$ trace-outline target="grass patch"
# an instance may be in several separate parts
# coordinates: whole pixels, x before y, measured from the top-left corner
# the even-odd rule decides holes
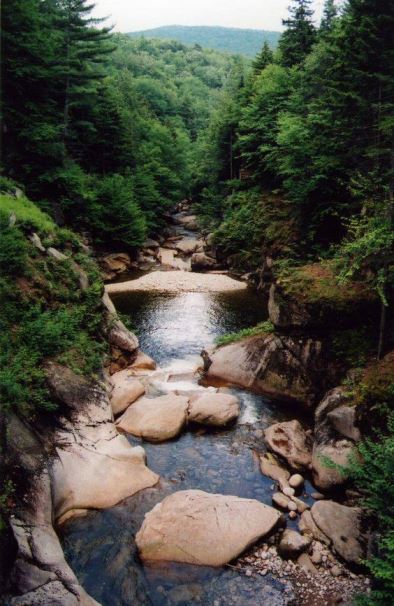
[[[260,323],[253,327],[242,329],[240,331],[226,334],[221,336],[217,338],[215,342],[219,346],[227,345],[238,341],[248,337],[261,335],[264,334],[269,334],[274,332],[274,327],[270,319]]]
[[[24,228],[32,228],[41,234],[43,234],[55,231],[55,225],[51,218],[45,213],[40,210],[36,205],[23,195],[18,198],[13,195],[4,193],[0,193],[0,211],[3,216],[10,217],[13,213],[16,216],[17,224]]]

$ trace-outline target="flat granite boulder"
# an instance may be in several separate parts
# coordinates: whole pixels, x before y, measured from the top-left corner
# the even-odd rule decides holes
[[[315,524],[330,541],[335,551],[346,561],[352,563],[359,564],[365,555],[364,538],[361,531],[361,509],[356,507],[348,507],[332,501],[318,501],[313,506],[310,513]]]
[[[197,423],[216,426],[224,426],[233,421],[239,416],[240,408],[238,399],[233,395],[221,393],[208,393],[191,400],[188,412],[188,419]]]
[[[113,413],[116,415],[124,411],[132,403],[145,393],[145,388],[141,382],[136,378],[126,374],[123,370],[111,376],[110,381],[113,387],[110,397],[110,401]]]
[[[314,339],[300,338],[284,335],[262,333],[218,348],[210,355],[205,366],[207,380],[219,380],[248,389],[275,399],[297,403],[307,408],[314,408],[317,400],[324,390],[326,383],[331,381],[331,374],[322,342]]]
[[[189,398],[184,396],[177,395],[173,393],[171,393],[155,398],[142,398],[129,407],[116,423],[118,429],[124,432],[143,438],[148,441],[159,442],[170,439],[178,435],[181,431],[186,423]]]
[[[141,559],[151,561],[174,561],[198,565],[221,566],[231,561],[247,548],[272,531],[281,517],[280,513],[273,508],[255,500],[209,493],[198,490],[187,490],[177,492],[167,497],[147,514],[141,528],[135,537]]]

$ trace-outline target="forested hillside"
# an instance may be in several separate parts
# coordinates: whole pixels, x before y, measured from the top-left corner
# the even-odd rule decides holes
[[[251,273],[249,277],[263,288],[274,279],[284,305],[305,306],[309,309],[332,309],[339,323],[343,318],[344,300],[352,280],[364,294],[369,289],[375,293],[381,304],[380,322],[366,330],[366,317],[353,316],[355,325],[334,339],[334,344],[355,367],[372,364],[360,384],[347,382],[350,395],[363,411],[372,439],[359,449],[367,466],[356,467],[355,476],[378,525],[380,536],[379,549],[370,566],[378,580],[379,591],[366,602],[384,605],[390,601],[394,587],[393,573],[394,533],[392,513],[380,501],[379,483],[387,481],[392,491],[393,443],[394,370],[389,357],[376,367],[371,361],[382,356],[393,348],[394,218],[393,148],[394,54],[392,39],[394,23],[393,5],[382,0],[348,0],[340,15],[333,0],[326,0],[323,18],[318,29],[314,24],[310,0],[294,0],[277,51],[273,52],[266,45],[256,58],[249,79],[233,81],[238,93],[227,95],[221,109],[214,114],[208,129],[200,135],[200,155],[193,193],[200,220],[212,234],[219,257],[229,259],[232,266]]]
[[[170,40],[175,40],[187,45],[198,45],[202,47],[253,57],[260,51],[261,47],[266,40],[272,48],[277,46],[280,35],[280,33],[275,31],[223,27],[201,26],[191,26],[171,25],[140,31],[131,32],[127,35],[133,38],[138,38]]]
[[[89,12],[83,1],[63,4],[21,0],[5,7],[3,14],[3,40],[8,50],[3,62],[3,84],[9,93],[3,101],[4,146],[7,150],[3,168],[8,177],[22,184],[29,195],[58,220],[90,231],[98,244],[137,246],[161,224],[163,213],[176,202],[190,194],[191,167],[198,133],[206,127],[213,108],[217,106],[222,89],[233,73],[243,71],[242,59],[199,48],[188,48],[177,42],[130,40],[127,36],[112,35],[87,16]]]

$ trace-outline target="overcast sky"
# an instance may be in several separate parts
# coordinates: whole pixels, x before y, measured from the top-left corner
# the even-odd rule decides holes
[[[123,32],[143,30],[164,25],[217,25],[231,27],[276,30],[282,29],[281,19],[287,15],[288,0],[96,0],[95,16],[109,16],[108,23],[115,24],[115,30]],[[321,10],[324,0],[313,0],[313,4],[316,10],[316,17],[320,18]]]

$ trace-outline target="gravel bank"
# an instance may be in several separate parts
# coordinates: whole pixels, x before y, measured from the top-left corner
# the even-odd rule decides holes
[[[221,292],[247,289],[247,285],[226,275],[210,274],[203,274],[190,272],[174,271],[156,271],[143,276],[137,279],[121,283],[110,284],[106,286],[106,290],[109,294],[114,293],[122,293],[136,291],[148,291],[169,292],[173,293],[182,292]]]

